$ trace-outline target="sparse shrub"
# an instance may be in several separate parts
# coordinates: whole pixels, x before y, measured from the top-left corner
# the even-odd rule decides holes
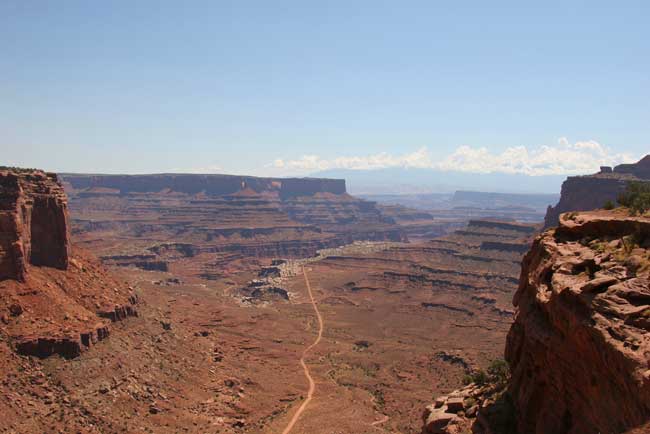
[[[592,247],[597,253],[605,253],[607,250],[607,244],[604,242],[600,242],[593,244]]]
[[[606,201],[603,207],[603,209],[608,210],[613,210],[615,207],[615,205],[613,201],[611,200],[607,200],[609,201]]]
[[[466,375],[463,379],[463,384],[467,385],[468,384],[474,383],[480,386],[484,385],[488,382],[489,378],[486,372],[480,369]]]
[[[628,208],[629,208],[631,215],[644,215],[650,208],[650,183],[637,181],[628,183],[626,192],[619,195],[618,200],[619,204]]]
[[[506,361],[502,359],[496,359],[491,362],[487,369],[487,371],[491,383],[501,384],[505,384],[509,377],[509,367]]]

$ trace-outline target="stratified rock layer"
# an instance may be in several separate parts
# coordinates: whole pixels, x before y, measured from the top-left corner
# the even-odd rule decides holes
[[[633,164],[624,164],[614,167],[603,167],[599,173],[593,175],[569,177],[563,184],[560,201],[556,206],[548,208],[545,220],[545,227],[549,228],[557,225],[560,214],[571,211],[587,211],[602,208],[608,200],[615,203],[620,193],[624,192],[629,181],[650,180],[650,154],[637,163]]]
[[[621,433],[639,426],[650,420],[650,259],[647,248],[650,242],[650,219],[629,217],[617,212],[594,212],[581,214],[564,214],[557,229],[548,231],[536,239],[531,250],[524,259],[520,285],[514,299],[517,310],[515,322],[508,335],[506,357],[511,366],[512,378],[509,390],[518,411],[518,432],[544,434]]]
[[[0,170],[0,280],[10,278],[24,281],[29,265],[54,267],[60,269],[67,269],[69,256],[69,230],[67,214],[67,198],[56,175],[37,171],[18,171]]]
[[[399,225],[379,211],[375,203],[355,198],[346,193],[344,180],[307,178],[297,179],[262,178],[219,175],[140,175],[136,176],[90,175],[64,175],[64,182],[70,198],[75,234],[80,242],[100,253],[105,263],[123,266],[134,266],[142,269],[175,272],[176,267],[187,268],[189,262],[196,271],[195,276],[213,280],[221,276],[232,262],[263,258],[312,256],[320,249],[339,246],[359,240],[386,241],[404,241],[406,237]],[[122,247],[115,242],[116,234],[123,240],[129,240],[128,245]]]
[[[20,354],[44,357],[56,354],[66,357],[76,357],[84,350],[108,336],[110,322],[138,315],[135,306],[137,298],[126,285],[108,274],[92,257],[82,252],[71,254],[66,196],[56,175],[35,170],[15,169],[1,169],[0,174],[0,338],[8,337],[14,348]]]

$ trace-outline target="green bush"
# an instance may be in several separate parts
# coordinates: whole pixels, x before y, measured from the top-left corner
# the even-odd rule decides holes
[[[505,385],[509,377],[509,367],[506,361],[501,359],[497,359],[490,362],[486,371],[480,369],[470,373],[463,378],[463,384],[468,385],[466,384],[474,383],[480,386],[487,384],[501,385],[501,386]]]
[[[618,199],[619,204],[630,209],[630,215],[644,215],[650,208],[650,183],[637,181],[628,183],[626,192],[621,194]]]
[[[469,374],[464,377],[463,382],[466,385],[471,383],[475,383],[476,385],[483,386],[488,382],[489,378],[485,371],[479,369]]]
[[[613,210],[615,207],[615,205],[613,201],[612,200],[609,200],[604,204],[603,208],[606,210]]]
[[[506,382],[509,376],[509,367],[506,361],[501,359],[496,359],[491,362],[487,369],[487,372],[492,383],[503,384]]]

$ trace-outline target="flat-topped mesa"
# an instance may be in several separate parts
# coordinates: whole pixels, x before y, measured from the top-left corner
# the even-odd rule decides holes
[[[90,247],[116,265],[133,266],[144,269],[176,272],[175,266],[189,255],[202,262],[203,272],[197,266],[197,276],[215,275],[215,260],[228,272],[227,262],[244,262],[251,264],[257,260],[278,257],[294,258],[314,255],[319,249],[335,247],[359,240],[384,241],[405,241],[406,236],[394,221],[381,213],[376,204],[347,194],[344,180],[313,178],[261,178],[249,176],[177,174],[154,174],[150,175],[62,175],[63,183],[70,197],[73,231],[80,243]],[[123,248],[105,240],[107,230],[133,242]],[[186,246],[181,249],[162,247],[171,239]]]
[[[70,251],[69,230],[66,195],[56,175],[35,170],[0,168],[0,280],[7,279],[24,280],[30,266],[46,266],[65,270],[68,266]]]
[[[524,260],[519,288],[514,298],[517,313],[507,339],[506,354],[513,375],[508,389],[517,408],[518,433],[562,434],[627,432],[650,421],[650,344],[648,337],[650,324],[650,218],[631,217],[619,210],[562,214],[558,229],[548,231],[537,238]]]
[[[62,174],[63,181],[71,186],[75,190],[83,190],[102,189],[115,190],[117,194],[140,193],[155,193],[167,190],[180,193],[191,194],[203,193],[212,196],[225,196],[234,194],[244,191],[251,191],[257,193],[273,193],[284,199],[299,196],[310,196],[320,193],[329,193],[339,195],[346,194],[345,180],[339,179],[303,178],[265,178],[249,176],[245,176],[210,174],[161,174],[139,175],[106,175]]]
[[[545,227],[549,228],[557,225],[560,214],[571,211],[587,211],[601,208],[609,201],[615,203],[619,195],[624,192],[629,181],[650,180],[650,154],[635,164],[622,164],[613,168],[606,166],[601,167],[600,172],[592,175],[570,177],[563,183],[560,200],[556,206],[548,208],[545,220]]]
[[[346,193],[346,189],[345,180],[341,179],[302,178],[290,178],[281,180],[280,198],[285,199],[298,196],[311,196],[320,193],[328,193],[340,195]]]

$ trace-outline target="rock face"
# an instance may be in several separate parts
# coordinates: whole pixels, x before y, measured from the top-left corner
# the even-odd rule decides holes
[[[620,433],[639,427],[650,419],[650,284],[650,219],[629,217],[618,212],[565,213],[560,219],[560,226],[539,236],[524,260],[520,285],[513,301],[518,311],[507,339],[506,356],[511,368],[512,378],[509,389],[518,413],[518,432],[543,434]]]
[[[17,353],[44,358],[56,353],[64,357],[76,357],[83,351],[109,335],[109,323],[137,315],[137,298],[124,283],[114,278],[90,256],[81,251],[71,254],[66,196],[56,175],[35,170],[13,169],[1,169],[0,177],[0,338],[8,337]]]
[[[67,200],[62,187],[56,175],[37,171],[18,171],[0,170],[0,279],[13,279],[24,280],[30,265],[54,267],[60,269],[67,269],[70,254],[69,247],[69,228],[67,214]]]
[[[320,193],[342,194],[346,193],[345,179],[295,178],[261,178],[250,176],[177,174],[127,175],[87,175],[63,174],[63,180],[79,190],[111,189],[123,195],[130,193],[155,193],[167,190],[187,194],[195,194],[202,193],[213,196],[221,196],[234,194],[247,189],[257,193],[266,192],[274,192],[285,198],[301,196],[309,196]]]
[[[571,211],[587,211],[602,208],[607,201],[616,202],[619,194],[625,191],[628,181],[650,180],[650,154],[637,163],[619,165],[614,168],[608,167],[602,167],[600,172],[594,175],[570,177],[564,182],[559,203],[554,207],[549,207],[545,219],[545,227],[549,228],[557,225],[560,214]]]
[[[219,175],[146,175],[128,176],[106,175],[63,175],[63,181],[69,196],[73,219],[73,230],[79,242],[98,252],[107,264],[136,267],[147,270],[174,272],[183,261],[192,262],[197,277],[215,279],[224,275],[232,263],[280,257],[295,258],[315,255],[319,249],[335,247],[361,240],[384,241],[402,241],[407,239],[400,226],[391,218],[382,214],[375,203],[347,195],[344,180],[307,178],[296,179],[262,178]],[[116,235],[130,242],[122,247],[110,239]]]

